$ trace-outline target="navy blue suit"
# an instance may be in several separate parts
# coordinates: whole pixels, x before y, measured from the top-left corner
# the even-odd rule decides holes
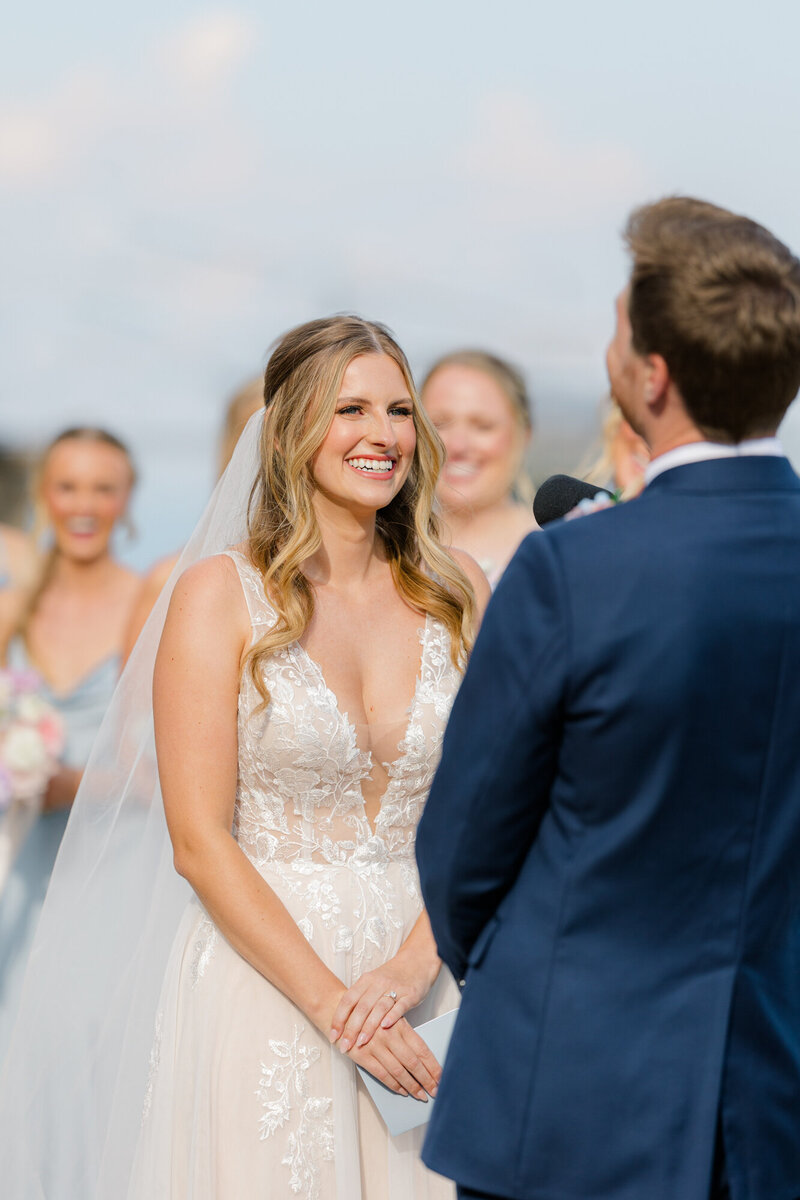
[[[478,1191],[527,1200],[708,1200],[719,1117],[732,1200],[791,1200],[800,1195],[800,482],[785,458],[743,457],[678,466],[660,475],[635,501],[530,535],[515,555],[489,608],[445,735],[442,761],[419,829],[417,845],[423,892],[441,957],[466,987],[423,1155],[428,1166]]]

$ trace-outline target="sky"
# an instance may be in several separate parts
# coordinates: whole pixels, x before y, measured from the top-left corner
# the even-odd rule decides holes
[[[664,8],[619,0],[545,5],[526,0],[486,3],[408,0],[401,6],[361,3],[174,3],[143,0],[124,6],[34,1],[5,20],[0,65],[0,440],[36,446],[70,423],[100,422],[130,441],[142,476],[135,511],[139,540],[121,551],[138,567],[177,548],[194,525],[213,481],[216,438],[226,397],[263,367],[271,342],[288,327],[314,316],[351,309],[392,327],[420,375],[439,353],[473,343],[507,356],[525,369],[535,401],[541,464],[571,472],[577,447],[595,439],[605,386],[604,349],[613,326],[613,300],[627,275],[620,231],[632,206],[668,193],[695,194],[753,216],[800,251],[800,138],[796,48],[800,41],[800,8],[786,4],[673,0]],[[789,417],[784,440],[800,462],[800,412]]]

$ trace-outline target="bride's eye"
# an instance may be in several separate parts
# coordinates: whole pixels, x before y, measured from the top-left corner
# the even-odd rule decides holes
[[[337,410],[337,415],[351,415],[361,413],[361,406],[353,404],[349,404],[338,409]]]

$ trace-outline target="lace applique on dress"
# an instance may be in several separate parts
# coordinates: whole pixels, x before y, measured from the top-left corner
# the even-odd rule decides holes
[[[163,1032],[163,1012],[159,1011],[156,1016],[153,1041],[149,1057],[148,1072],[141,1120],[143,1124],[147,1119],[151,1110],[155,1080],[160,1064],[160,1055]]]
[[[300,1044],[304,1029],[295,1027],[292,1042],[270,1040],[269,1047],[275,1057],[270,1065],[261,1062],[261,1076],[256,1094],[262,1106],[262,1113],[259,1123],[259,1137],[264,1140],[273,1136],[295,1117],[297,1127],[288,1134],[286,1153],[281,1161],[290,1171],[289,1186],[296,1195],[301,1193],[310,1200],[319,1200],[320,1163],[333,1159],[334,1131],[331,1098],[310,1095],[311,1068],[320,1060],[320,1049]]]
[[[217,928],[209,918],[204,915],[198,927],[191,969],[191,978],[192,988],[196,987],[203,976],[213,956],[219,934]]]

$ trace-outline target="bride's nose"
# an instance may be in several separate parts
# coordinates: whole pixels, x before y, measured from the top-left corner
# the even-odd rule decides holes
[[[395,440],[394,429],[388,412],[379,410],[372,412],[370,424],[367,435],[369,441],[374,445],[384,447],[392,445]]]

